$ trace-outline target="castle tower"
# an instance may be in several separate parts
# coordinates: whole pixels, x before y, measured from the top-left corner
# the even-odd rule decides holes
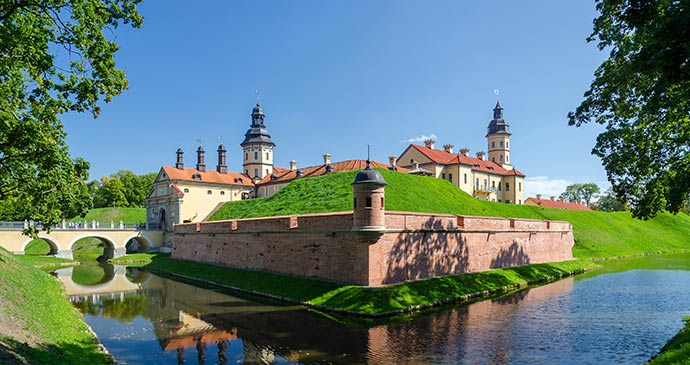
[[[385,187],[387,184],[381,174],[377,171],[371,168],[369,160],[365,169],[358,172],[352,184],[354,200],[353,219],[353,231],[377,231],[385,229]]]
[[[490,122],[487,129],[488,155],[488,160],[496,163],[509,170],[513,170],[510,159],[510,138],[511,134],[509,128],[509,124],[507,120],[503,119],[503,109],[498,101],[493,111],[493,118]]]
[[[273,149],[275,145],[271,140],[264,124],[265,114],[258,102],[251,112],[252,124],[245,134],[245,138],[240,145],[243,149],[243,167],[245,174],[256,180],[260,180],[273,173]]]

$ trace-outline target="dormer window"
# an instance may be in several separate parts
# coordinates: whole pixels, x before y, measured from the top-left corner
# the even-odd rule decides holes
[[[331,165],[327,165],[326,168],[326,173],[329,173],[333,171],[333,167]]]
[[[192,177],[193,180],[200,180],[202,179],[200,174],[196,173],[197,174],[193,174]]]

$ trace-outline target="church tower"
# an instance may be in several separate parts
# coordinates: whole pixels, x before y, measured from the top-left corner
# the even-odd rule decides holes
[[[513,169],[510,159],[510,138],[511,134],[509,128],[509,124],[507,120],[503,119],[503,109],[498,100],[495,107],[493,110],[493,118],[490,122],[487,129],[488,155],[489,160],[498,164],[504,168],[509,170]]]
[[[243,149],[243,167],[245,174],[257,181],[263,179],[264,177],[273,173],[273,149],[275,145],[271,140],[264,124],[265,115],[261,106],[257,103],[251,112],[252,122],[250,127],[245,134],[244,141],[240,144]]]

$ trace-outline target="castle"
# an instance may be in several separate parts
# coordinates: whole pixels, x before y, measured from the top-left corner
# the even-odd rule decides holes
[[[162,166],[153,184],[152,192],[146,200],[147,225],[171,231],[174,224],[203,221],[225,202],[272,195],[295,179],[323,175],[329,173],[364,169],[369,161],[362,160],[331,162],[331,154],[323,154],[323,164],[299,169],[295,160],[291,161],[289,169],[274,166],[273,150],[276,146],[266,128],[263,108],[257,103],[251,114],[251,124],[240,144],[243,151],[242,172],[229,172],[227,166],[226,147],[222,144],[217,147],[217,164],[215,170],[207,170],[205,162],[205,151],[201,145],[196,151],[196,164],[195,168],[185,167],[182,148],[177,150],[175,166]],[[373,161],[369,162],[372,167],[389,169],[401,172],[429,175],[448,180],[462,190],[479,199],[516,204],[524,204],[524,174],[513,167],[510,160],[510,138],[509,123],[503,117],[503,109],[497,101],[487,132],[488,159],[483,152],[477,152],[477,157],[469,157],[469,149],[461,149],[459,153],[454,153],[452,145],[446,144],[443,150],[434,149],[434,140],[425,141],[425,146],[410,144],[399,157],[390,156],[390,164]]]

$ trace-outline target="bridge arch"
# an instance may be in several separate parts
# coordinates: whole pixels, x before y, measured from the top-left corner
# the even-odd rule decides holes
[[[95,232],[90,232],[84,234],[78,235],[71,239],[68,249],[72,252],[72,247],[80,240],[86,238],[95,238],[102,242],[104,246],[102,255],[103,259],[110,259],[116,257],[115,253],[118,247],[117,242],[110,237],[106,235]]]
[[[155,245],[150,238],[143,234],[136,233],[129,236],[124,240],[123,245],[126,249],[126,252],[130,252],[130,247],[132,250],[132,252],[148,252],[150,248]]]
[[[66,249],[61,247],[60,248],[60,243],[56,240],[51,237],[38,234],[38,238],[43,240],[49,244],[50,250],[48,255],[57,255],[59,251]],[[33,237],[27,237],[21,246],[21,251],[24,252],[26,248],[34,239]]]

